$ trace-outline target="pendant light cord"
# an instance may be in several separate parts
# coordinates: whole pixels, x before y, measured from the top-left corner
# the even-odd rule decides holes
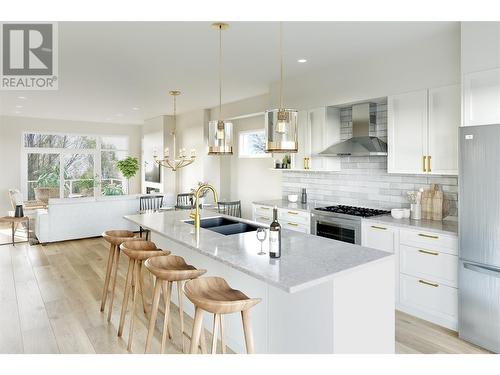
[[[222,25],[219,25],[219,120],[223,119],[222,118]]]
[[[283,44],[283,24],[281,20],[280,22],[280,43],[279,47],[280,55],[280,104],[279,109],[283,109]]]

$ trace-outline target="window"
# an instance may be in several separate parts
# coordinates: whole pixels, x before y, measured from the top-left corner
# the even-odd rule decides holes
[[[239,133],[239,157],[250,158],[261,158],[270,157],[270,155],[265,152],[265,143],[266,139],[264,130],[258,129],[259,130],[243,131]]]
[[[126,193],[127,185],[124,178],[116,167],[116,161],[128,157],[128,136],[104,136],[45,134],[35,133],[25,133],[23,137],[23,172],[22,170],[24,192],[29,200],[63,197],[67,198],[88,197],[103,195],[117,195]]]

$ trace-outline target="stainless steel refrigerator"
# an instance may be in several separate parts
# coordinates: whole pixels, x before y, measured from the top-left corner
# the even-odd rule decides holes
[[[459,336],[463,339],[500,354],[500,124],[460,128],[459,207],[459,319]]]

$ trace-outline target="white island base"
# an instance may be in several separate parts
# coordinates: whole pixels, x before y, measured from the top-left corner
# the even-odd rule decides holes
[[[220,276],[227,280],[231,287],[241,290],[250,297],[262,298],[261,302],[250,310],[255,353],[286,354],[297,353],[394,353],[395,347],[394,257],[387,257],[335,274],[334,277],[291,293],[260,280],[179,243],[153,232],[152,239],[160,248],[170,250],[174,254],[184,257],[188,263],[207,270],[206,276]],[[224,315],[224,336],[226,344],[236,353],[245,353],[244,338],[240,314]],[[208,331],[212,331],[213,315],[204,312],[204,324]],[[194,316],[194,307],[186,298],[183,305],[187,315]],[[176,293],[172,293],[173,303],[177,304]]]

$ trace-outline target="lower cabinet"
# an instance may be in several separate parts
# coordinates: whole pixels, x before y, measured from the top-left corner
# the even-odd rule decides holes
[[[278,220],[281,224],[282,228],[299,232],[309,234],[310,232],[310,213],[306,211],[278,208]],[[253,204],[253,220],[260,223],[267,224],[271,224],[273,217],[273,206],[268,206]]]
[[[396,308],[399,310],[453,330],[457,330],[458,310],[458,296],[457,281],[458,259],[457,255],[458,241],[456,235],[447,235],[386,225],[387,224],[367,220],[362,223],[362,245],[389,252],[394,253],[396,257]]]

